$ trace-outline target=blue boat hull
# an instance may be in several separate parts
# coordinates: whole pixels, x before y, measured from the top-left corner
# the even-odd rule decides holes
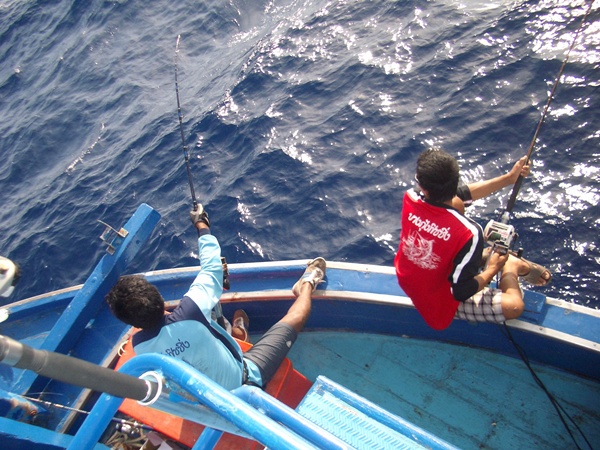
[[[529,378],[515,390],[523,397],[538,395],[542,390],[532,385],[517,348],[544,373],[550,386],[570,386],[559,395],[574,408],[573,413],[597,441],[600,428],[600,311],[544,297],[538,292],[526,291],[526,313],[518,320],[509,321],[505,326],[494,324],[472,324],[456,319],[446,331],[434,331],[427,326],[398,286],[393,268],[328,261],[327,279],[314,294],[313,309],[305,330],[289,356],[297,368],[313,379],[321,373],[345,385],[397,414],[405,415],[425,429],[430,425],[446,439],[470,447],[476,443],[491,448],[521,446],[522,436],[513,442],[504,434],[501,440],[495,440],[494,424],[479,430],[458,427],[456,420],[448,422],[445,417],[461,417],[466,402],[476,406],[467,421],[473,424],[479,414],[491,425],[497,412],[519,399],[506,395],[517,378]],[[6,305],[0,311],[0,333],[35,348],[67,354],[95,364],[111,367],[116,360],[118,348],[132,330],[113,317],[102,298],[149,235],[160,217],[149,207],[143,206],[127,224],[130,235],[117,245],[115,255],[105,255],[86,284]],[[293,300],[291,288],[303,271],[306,260],[229,265],[231,288],[221,299],[223,313],[231,320],[235,309],[244,309],[250,317],[250,329],[253,336],[260,335],[284,315]],[[84,389],[41,377],[33,373],[0,364],[0,389],[9,394],[35,397],[77,409],[90,409],[97,396]],[[62,434],[77,430],[81,422],[80,413],[56,409],[45,416],[43,428],[15,421],[7,414],[0,423],[0,431],[6,441],[35,447],[34,443],[51,442],[46,432]],[[197,266],[143,274],[157,286],[171,307],[181,298],[197,273]],[[474,380],[472,373],[489,378],[487,394],[476,390],[453,404],[451,391],[468,392],[472,389],[459,380]],[[530,425],[531,443],[546,432],[548,418],[544,416]],[[438,393],[446,392],[440,408],[433,408],[432,374],[437,374]],[[408,343],[416,344],[401,363],[396,360]],[[395,388],[408,384],[412,397],[401,396]],[[550,409],[549,402],[535,402],[535,409]],[[454,371],[462,371],[457,380],[445,375]],[[469,365],[460,368],[460,361],[468,361]],[[38,428],[39,436],[28,439]],[[504,372],[499,369],[510,366],[515,368]],[[424,348],[436,355],[430,358]],[[513,414],[523,414],[524,407]],[[375,366],[386,368],[376,371]]]

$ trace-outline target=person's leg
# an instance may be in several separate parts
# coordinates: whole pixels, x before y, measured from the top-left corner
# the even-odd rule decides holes
[[[502,309],[506,320],[518,318],[523,312],[525,306],[523,300],[523,296],[521,288],[519,284],[519,275],[525,275],[529,269],[529,265],[524,260],[510,255],[502,270],[502,275],[500,280],[499,287],[502,292]]]
[[[460,303],[456,313],[456,317],[471,322],[484,322],[503,323],[506,319],[503,313],[502,302],[502,293],[500,289],[487,286],[465,301]]]
[[[525,263],[520,259],[510,255],[502,270],[501,278],[497,288],[493,288],[486,286],[472,297],[459,305],[457,312],[457,317],[474,322],[495,322],[499,323],[519,317],[524,311],[524,304],[522,296],[522,292],[518,280],[518,276],[523,273]]]
[[[535,285],[543,285],[548,283],[551,278],[550,272],[546,269],[517,256],[511,252],[508,259],[503,268],[500,282],[498,287],[502,292],[501,300],[502,310],[506,320],[518,318],[523,312],[525,305],[523,301],[523,293],[519,283],[519,279],[523,278]],[[484,250],[483,256],[484,264],[488,257],[492,247],[489,247]]]
[[[306,322],[307,321],[311,311],[312,300],[311,295],[312,297],[313,288],[310,283],[303,283],[300,287],[298,296],[284,317],[279,321],[288,324],[297,332],[299,332],[303,329]]]
[[[289,351],[296,340],[298,333],[288,324],[279,321],[270,328],[244,355],[248,370],[248,379],[245,383],[256,385],[264,388],[274,375],[286,357]]]
[[[284,317],[279,321],[288,324],[297,332],[301,332],[310,314],[312,301],[312,293],[316,288],[318,284],[322,282],[326,271],[326,263],[324,259],[320,257],[309,262],[307,268],[302,276],[293,287],[292,291],[296,297],[296,299]]]
[[[244,356],[246,360],[254,364],[258,369],[261,375],[260,385],[264,386],[268,383],[279,367],[295,341],[298,334],[303,328],[310,314],[312,301],[312,293],[325,276],[326,264],[322,257],[309,262],[303,275],[293,287],[292,291],[297,298],[288,310],[285,316],[272,326]],[[250,381],[258,382],[259,380],[254,381],[251,376]]]

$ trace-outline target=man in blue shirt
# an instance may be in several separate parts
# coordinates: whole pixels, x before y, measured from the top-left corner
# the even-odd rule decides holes
[[[235,340],[221,327],[211,320],[211,311],[219,301],[223,288],[223,270],[220,247],[217,240],[210,232],[210,223],[207,214],[200,205],[189,214],[198,234],[200,271],[191,286],[178,305],[170,314],[165,311],[164,301],[157,288],[140,276],[122,276],[106,297],[112,312],[119,319],[141,330],[132,337],[135,353],[159,353],[178,358],[186,362],[230,391],[244,383],[264,387],[276,372],[310,315],[312,293],[325,276],[326,264],[324,258],[317,258],[309,263],[304,273],[292,289],[296,299],[284,317],[272,327],[244,354]]]

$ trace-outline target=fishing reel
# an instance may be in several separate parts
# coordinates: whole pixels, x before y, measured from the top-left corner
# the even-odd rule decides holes
[[[514,227],[506,223],[493,220],[490,220],[484,230],[484,238],[487,243],[492,245],[492,246],[500,251],[500,253],[505,254],[512,248],[518,237]]]
[[[225,290],[229,290],[230,288],[230,281],[229,276],[228,265],[225,257],[221,257],[221,261],[223,269],[223,289]]]

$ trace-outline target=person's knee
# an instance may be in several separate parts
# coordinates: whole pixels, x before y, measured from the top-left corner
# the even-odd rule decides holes
[[[509,297],[507,296],[503,298],[502,303],[503,314],[507,320],[515,319],[522,315],[524,311],[524,303],[522,299],[511,296]]]

